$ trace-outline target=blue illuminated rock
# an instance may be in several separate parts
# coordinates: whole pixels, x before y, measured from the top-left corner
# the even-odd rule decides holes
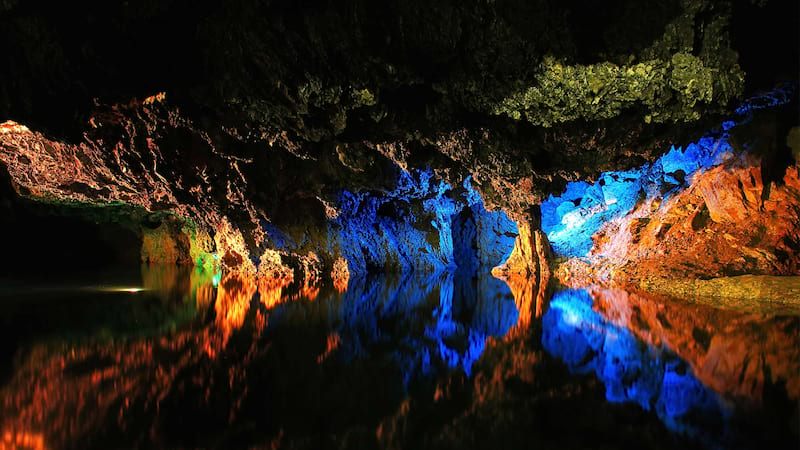
[[[788,85],[747,101],[737,110],[734,119],[723,122],[720,128],[709,133],[697,141],[682,147],[672,146],[669,151],[652,163],[631,170],[603,172],[592,185],[582,181],[568,183],[562,195],[551,195],[541,204],[541,216],[542,230],[547,234],[556,256],[571,257],[584,257],[596,250],[593,236],[607,223],[631,213],[635,207],[650,201],[657,207],[666,202],[673,196],[688,188],[696,175],[740,156],[729,143],[731,130],[752,120],[754,111],[788,103],[792,98],[795,87]],[[727,213],[721,213],[725,218],[742,220]],[[727,189],[719,186],[716,191]]]
[[[434,177],[431,170],[401,172],[396,189],[386,192],[341,192],[338,203],[338,215],[330,221],[328,236],[331,248],[339,250],[348,263],[351,274],[364,274],[370,272],[398,272],[421,271],[425,272],[456,271],[474,272],[483,267],[488,269],[504,261],[511,252],[517,232],[516,225],[504,212],[492,212],[485,209],[479,195],[471,187],[468,178],[458,189]]]

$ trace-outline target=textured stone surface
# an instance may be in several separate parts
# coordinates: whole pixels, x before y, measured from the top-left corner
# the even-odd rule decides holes
[[[594,272],[604,279],[635,283],[653,277],[682,278],[707,278],[751,273],[755,274],[796,275],[799,269],[797,231],[800,227],[800,180],[797,167],[789,167],[780,185],[773,185],[767,194],[762,197],[763,189],[758,167],[739,167],[727,165],[718,167],[700,175],[693,186],[662,204],[645,203],[624,218],[608,223],[595,237],[596,246],[591,257]],[[707,189],[711,184],[715,187],[711,196]]]
[[[268,173],[278,179],[302,175],[304,168],[280,156],[273,170],[264,170],[262,159],[281,151],[316,165],[307,185],[312,198],[321,193],[310,184],[326,184],[332,157],[357,170],[383,157],[406,169],[431,167],[452,173],[451,184],[471,173],[489,208],[521,213],[570,180],[593,178],[602,170],[619,169],[651,159],[667,146],[703,131],[715,116],[730,109],[746,84],[736,53],[751,55],[750,42],[769,39],[731,21],[753,8],[729,1],[619,1],[599,11],[591,1],[548,1],[460,2],[391,1],[384,9],[359,0],[307,6],[276,0],[266,2],[243,0],[230,9],[211,2],[195,8],[180,1],[147,1],[138,9],[112,4],[92,10],[44,7],[38,3],[11,2],[1,13],[4,63],[0,75],[9,82],[0,93],[0,120],[14,119],[61,142],[79,143],[89,121],[101,129],[105,148],[115,147],[120,130],[107,126],[111,119],[124,126],[125,106],[157,104],[167,99],[193,127],[195,134],[179,125],[162,153],[191,149],[187,162],[195,161],[209,144],[248,179]],[[769,80],[762,88],[781,79],[777,69],[763,65],[743,68]],[[758,26],[778,26],[791,15],[772,8]],[[103,118],[96,115],[97,104],[119,104]],[[145,138],[140,129],[122,141],[127,146]],[[224,175],[226,169],[210,163],[205,175]],[[252,188],[267,197],[274,193],[255,182]],[[772,62],[793,69],[790,57]],[[167,19],[176,16],[187,18],[179,25]],[[382,182],[368,179],[371,189]],[[151,120],[151,112],[136,113]],[[183,182],[193,185],[187,172]]]
[[[561,264],[555,275],[570,286],[593,282],[629,284],[681,295],[711,292],[715,284],[693,281],[748,274],[771,275],[800,275],[800,239],[800,169],[790,155],[791,131],[798,118],[787,106],[753,115],[753,110],[777,102],[767,95],[746,101],[737,113],[746,112],[747,116],[739,122],[723,122],[724,132],[715,139],[707,139],[705,145],[687,147],[683,152],[672,150],[651,167],[645,167],[625,180],[612,176],[581,190],[574,187],[563,195],[568,198],[561,204],[552,199],[542,207],[544,224],[550,226],[552,239],[560,239],[555,251],[578,248],[584,253]],[[732,298],[738,295],[734,283],[720,282],[720,296]],[[599,213],[585,213],[592,201],[601,206]],[[566,225],[553,229],[554,219],[546,214],[562,218]],[[580,199],[580,207],[573,206],[570,195]],[[743,297],[757,299],[754,293]]]

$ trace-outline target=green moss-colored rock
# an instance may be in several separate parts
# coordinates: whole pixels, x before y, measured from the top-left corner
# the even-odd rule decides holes
[[[705,66],[701,59],[687,53],[675,53],[669,61],[655,60],[623,66],[607,62],[590,65],[568,65],[549,56],[540,64],[535,84],[507,97],[492,109],[493,114],[505,114],[515,119],[525,119],[533,124],[549,127],[559,123],[577,120],[600,120],[613,118],[620,115],[626,108],[643,107],[647,110],[643,118],[646,123],[697,120],[706,109],[715,102],[714,89],[715,84],[726,90],[726,95],[719,95],[724,102],[741,92],[743,80],[736,71],[724,74],[713,68]]]

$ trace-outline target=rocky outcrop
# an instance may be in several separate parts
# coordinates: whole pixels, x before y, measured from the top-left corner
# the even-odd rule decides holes
[[[196,30],[158,26],[144,37],[139,21],[162,25],[169,12],[194,16],[177,4],[159,4],[136,13],[115,5],[94,15],[12,4],[0,14],[10,46],[2,73],[27,89],[1,91],[0,113],[30,124],[34,131],[10,122],[2,127],[0,155],[20,193],[39,200],[134,206],[150,213],[171,213],[190,223],[166,233],[157,222],[139,232],[148,238],[142,257],[149,261],[191,261],[255,274],[265,250],[278,250],[298,280],[329,272],[344,257],[352,274],[369,270],[403,270],[413,264],[430,271],[452,266],[475,242],[479,265],[496,265],[507,253],[487,250],[504,245],[511,226],[493,215],[501,211],[520,218],[570,181],[595,178],[601,171],[629,167],[650,160],[672,143],[687,141],[732,106],[745,84],[729,32],[733,5],[705,0],[653,2],[655,13],[633,1],[622,1],[600,21],[581,2],[555,5],[545,1],[432,6],[420,1],[392,3],[389,14],[358,1],[305,9],[245,0],[232,10],[207,7],[220,14],[215,21],[199,20]],[[411,173],[431,175],[441,193],[419,185],[411,200],[397,188]],[[102,22],[115,25],[73,40],[68,30],[97,28]],[[476,236],[459,249],[450,226]],[[360,211],[382,226],[355,222]],[[144,55],[129,43],[143,41],[152,52]],[[630,27],[631,22],[658,24],[652,27]],[[481,207],[467,197],[477,193]],[[453,26],[441,27],[443,16]],[[27,58],[27,53],[52,57]]]
[[[788,106],[793,88],[789,86],[748,100],[736,111],[737,119],[724,122],[718,131],[683,149],[673,148],[653,164],[629,171],[606,173],[593,185],[574,183],[559,197],[551,197],[542,205],[543,226],[549,233],[557,254],[574,258],[562,263],[556,273],[559,279],[572,286],[588,283],[617,283],[639,285],[663,291],[671,285],[664,280],[677,279],[675,294],[711,289],[691,280],[751,274],[762,275],[800,275],[800,167],[792,158],[793,130],[798,118]],[[758,109],[781,104],[773,110],[755,114]]]
[[[697,176],[690,188],[669,199],[657,199],[645,202],[625,217],[609,222],[594,236],[595,246],[587,262],[570,261],[557,272],[562,280],[574,284],[587,277],[606,282],[645,283],[652,278],[708,278],[746,274],[797,275],[800,271],[800,243],[797,232],[800,228],[800,178],[797,166],[789,167],[780,183],[764,186],[759,167],[734,163],[717,167]]]
[[[520,320],[512,334],[517,334],[526,330],[533,318],[541,317],[546,299],[551,274],[550,269],[551,252],[549,243],[545,234],[529,222],[519,221],[518,226],[519,234],[516,238],[512,252],[504,263],[491,269],[493,275],[506,281],[514,295],[517,307],[520,312]]]
[[[549,267],[548,262],[550,255],[549,243],[546,236],[541,230],[533,229],[531,223],[522,222],[517,224],[519,234],[515,240],[512,252],[503,264],[493,268],[492,273],[498,276],[508,276],[531,277],[545,279],[549,278]]]
[[[288,152],[276,151],[276,158],[262,162],[279,176],[287,176],[274,165],[289,164],[309,184],[297,186],[269,177],[265,183],[244,168],[256,162],[224,154],[199,130],[161,97],[114,107],[97,115],[83,145],[59,143],[9,121],[0,137],[0,159],[7,165],[11,181],[18,193],[34,201],[119,208],[118,214],[142,236],[141,260],[154,263],[175,262],[214,266],[261,277],[273,276],[276,283],[290,280],[305,285],[324,279],[333,280],[334,263],[345,260],[349,274],[363,275],[369,271],[448,270],[475,270],[502,262],[516,233],[516,226],[503,212],[487,211],[468,177],[451,186],[432,169],[403,171],[393,160],[369,158],[358,163],[336,159],[325,184],[317,181],[319,162],[307,161]],[[291,277],[272,267],[274,251],[280,253],[280,266],[292,271]],[[267,198],[257,189],[272,190],[279,199]],[[361,183],[382,188],[375,190],[362,189]],[[341,285],[343,272],[339,267],[335,277]],[[184,148],[184,138],[196,142]],[[113,145],[113,153],[103,150]]]

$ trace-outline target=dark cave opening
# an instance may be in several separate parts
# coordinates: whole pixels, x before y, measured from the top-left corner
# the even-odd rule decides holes
[[[127,225],[107,220],[101,215],[93,221],[86,207],[41,204],[18,196],[11,187],[7,179],[0,174],[0,227],[3,231],[4,257],[0,259],[0,278],[30,278],[43,280],[59,277],[67,278],[79,272],[87,272],[124,267],[137,273],[142,240],[133,223]]]

